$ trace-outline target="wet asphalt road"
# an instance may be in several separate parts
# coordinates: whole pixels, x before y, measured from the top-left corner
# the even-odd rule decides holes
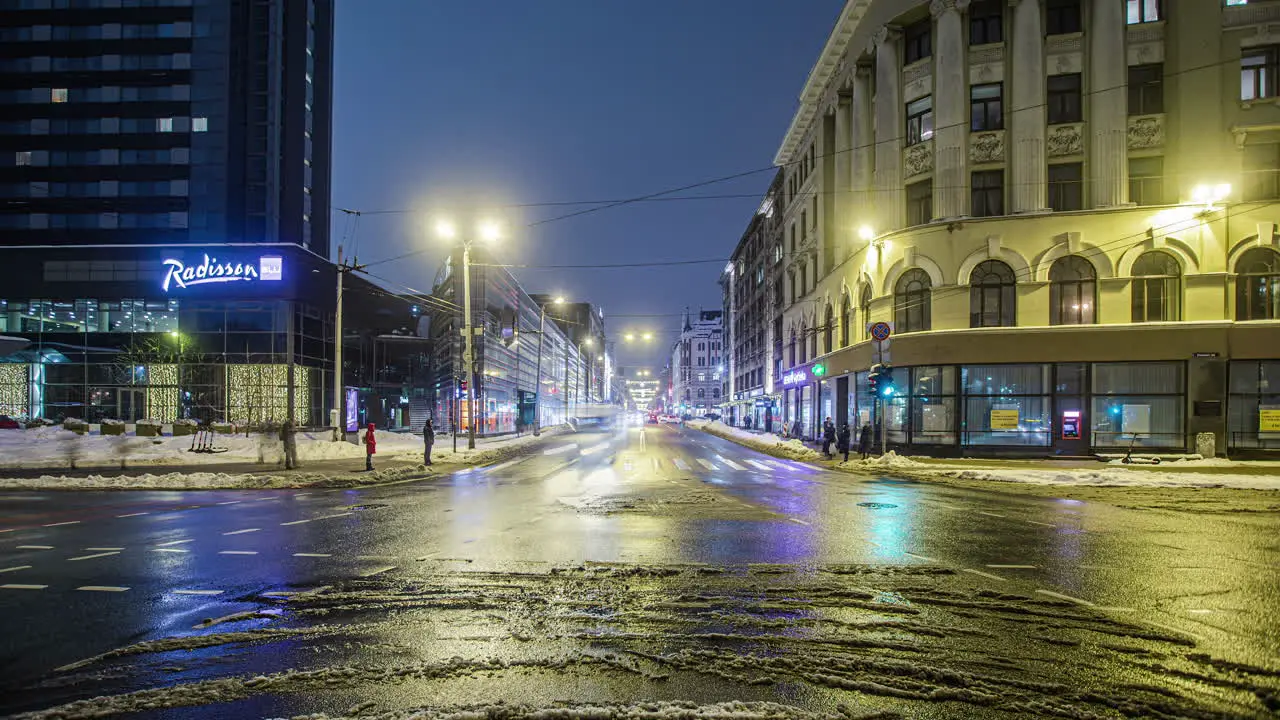
[[[526,457],[418,483],[354,490],[1,494],[0,513],[0,712],[27,711],[91,697],[177,685],[200,685],[196,695],[161,694],[92,709],[139,709],[153,717],[258,717],[322,711],[338,714],[369,699],[381,710],[485,701],[687,699],[706,702],[734,699],[772,700],[810,709],[886,710],[924,717],[1069,715],[1084,706],[1101,717],[1190,708],[1249,718],[1280,709],[1280,519],[1270,515],[1146,510],[837,473],[768,457],[694,430],[650,427],[553,438]],[[1109,676],[1096,695],[1067,701],[1062,713],[1020,696],[1034,678],[1037,696],[1054,697],[1093,674]],[[367,668],[353,674],[230,686],[208,684],[299,669],[326,672],[355,663]],[[166,637],[171,645],[144,646],[72,669],[55,668]],[[1151,694],[1149,705],[1117,711],[1136,686]],[[894,686],[922,661],[942,674]],[[206,621],[246,612],[260,615],[194,628]],[[824,658],[806,671],[790,658]]]

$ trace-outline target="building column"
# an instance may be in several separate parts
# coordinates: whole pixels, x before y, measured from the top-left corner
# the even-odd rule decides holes
[[[1044,50],[1040,0],[1009,0],[1014,10],[1012,28],[1012,57],[1004,65],[1011,70],[1006,75],[1012,78],[1008,122],[1012,211],[1016,213],[1040,212],[1047,209],[1046,197],[1047,171],[1045,149],[1046,126]]]
[[[859,63],[855,70],[851,110],[852,155],[851,170],[851,220],[854,225],[875,225],[875,220],[871,204],[870,192],[874,179],[875,141],[873,119],[873,101],[871,89],[871,79],[872,69],[870,65]]]
[[[1127,83],[1126,20],[1124,4],[1117,2],[1095,2],[1091,8],[1089,29],[1088,88],[1090,92],[1088,125],[1091,136],[1089,154],[1092,205],[1101,208],[1128,204],[1127,143]]]
[[[876,92],[874,106],[875,149],[874,196],[876,221],[873,226],[878,234],[902,228],[905,224],[904,193],[901,164],[903,141],[905,132],[902,79],[901,69],[899,64],[901,31],[897,27],[885,25],[876,32],[872,41],[876,58]]]
[[[933,0],[930,9],[936,23],[934,34],[935,39],[933,80],[935,125],[934,146],[934,216],[940,219],[958,218],[969,214],[969,180],[967,170],[967,129],[966,80],[967,62],[961,13],[967,8],[970,0]]]
[[[825,229],[838,250],[835,260],[837,264],[844,261],[851,253],[853,249],[849,241],[854,235],[850,225],[852,201],[851,187],[852,147],[852,137],[850,125],[851,97],[846,93],[840,93],[835,108],[835,135],[834,192],[827,197],[834,211],[833,216],[834,222]]]

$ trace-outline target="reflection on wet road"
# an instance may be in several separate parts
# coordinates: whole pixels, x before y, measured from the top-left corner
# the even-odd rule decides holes
[[[361,490],[23,494],[0,495],[0,606],[5,607],[0,710],[29,710],[112,692],[118,698],[77,707],[93,710],[214,704],[207,717],[342,711],[369,700],[383,710],[507,697],[511,702],[770,699],[817,711],[843,703],[861,711],[937,712],[939,717],[1113,712],[1131,702],[1130,714],[1170,714],[1204,707],[1239,716],[1261,715],[1277,700],[1280,611],[1280,521],[1269,515],[1168,512],[848,475],[772,458],[693,430],[653,426],[551,439],[528,456],[419,483]]]

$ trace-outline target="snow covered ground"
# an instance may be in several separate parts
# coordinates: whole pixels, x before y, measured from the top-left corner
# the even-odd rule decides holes
[[[1280,490],[1280,475],[1250,473],[1250,467],[1274,467],[1276,463],[1255,463],[1217,459],[1185,460],[1154,466],[1126,466],[1116,461],[1093,468],[1076,468],[1054,467],[1052,461],[1024,461],[1015,466],[983,467],[983,460],[958,460],[942,462],[924,462],[891,452],[883,456],[862,461],[854,460],[836,465],[839,469],[855,472],[880,471],[922,479],[947,478],[1042,485],[1136,487],[1222,488]],[[1175,469],[1185,467],[1239,468],[1237,473],[1206,473]]]
[[[807,461],[820,459],[821,454],[796,439],[784,440],[775,434],[749,432],[723,423],[719,421],[691,420],[686,423],[687,426],[727,439],[768,454],[795,460]]]

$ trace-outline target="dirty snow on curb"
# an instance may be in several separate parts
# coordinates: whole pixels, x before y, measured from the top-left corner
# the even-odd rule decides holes
[[[801,441],[794,439],[785,440],[775,434],[767,433],[758,434],[727,425],[719,421],[692,420],[687,422],[686,426],[724,438],[771,455],[802,461],[818,460],[822,455],[815,450],[804,445]]]
[[[1042,465],[1023,468],[993,468],[975,467],[969,463],[946,463],[922,462],[890,452],[883,456],[838,464],[837,468],[848,471],[889,471],[921,479],[946,478],[1041,485],[1127,487],[1216,488],[1280,490],[1280,476],[1227,473],[1203,473],[1132,468],[1113,464],[1100,465],[1098,469],[1054,468]],[[1207,467],[1248,467],[1242,463],[1221,464],[1213,463]],[[1182,461],[1175,464],[1205,463],[1207,461]]]

